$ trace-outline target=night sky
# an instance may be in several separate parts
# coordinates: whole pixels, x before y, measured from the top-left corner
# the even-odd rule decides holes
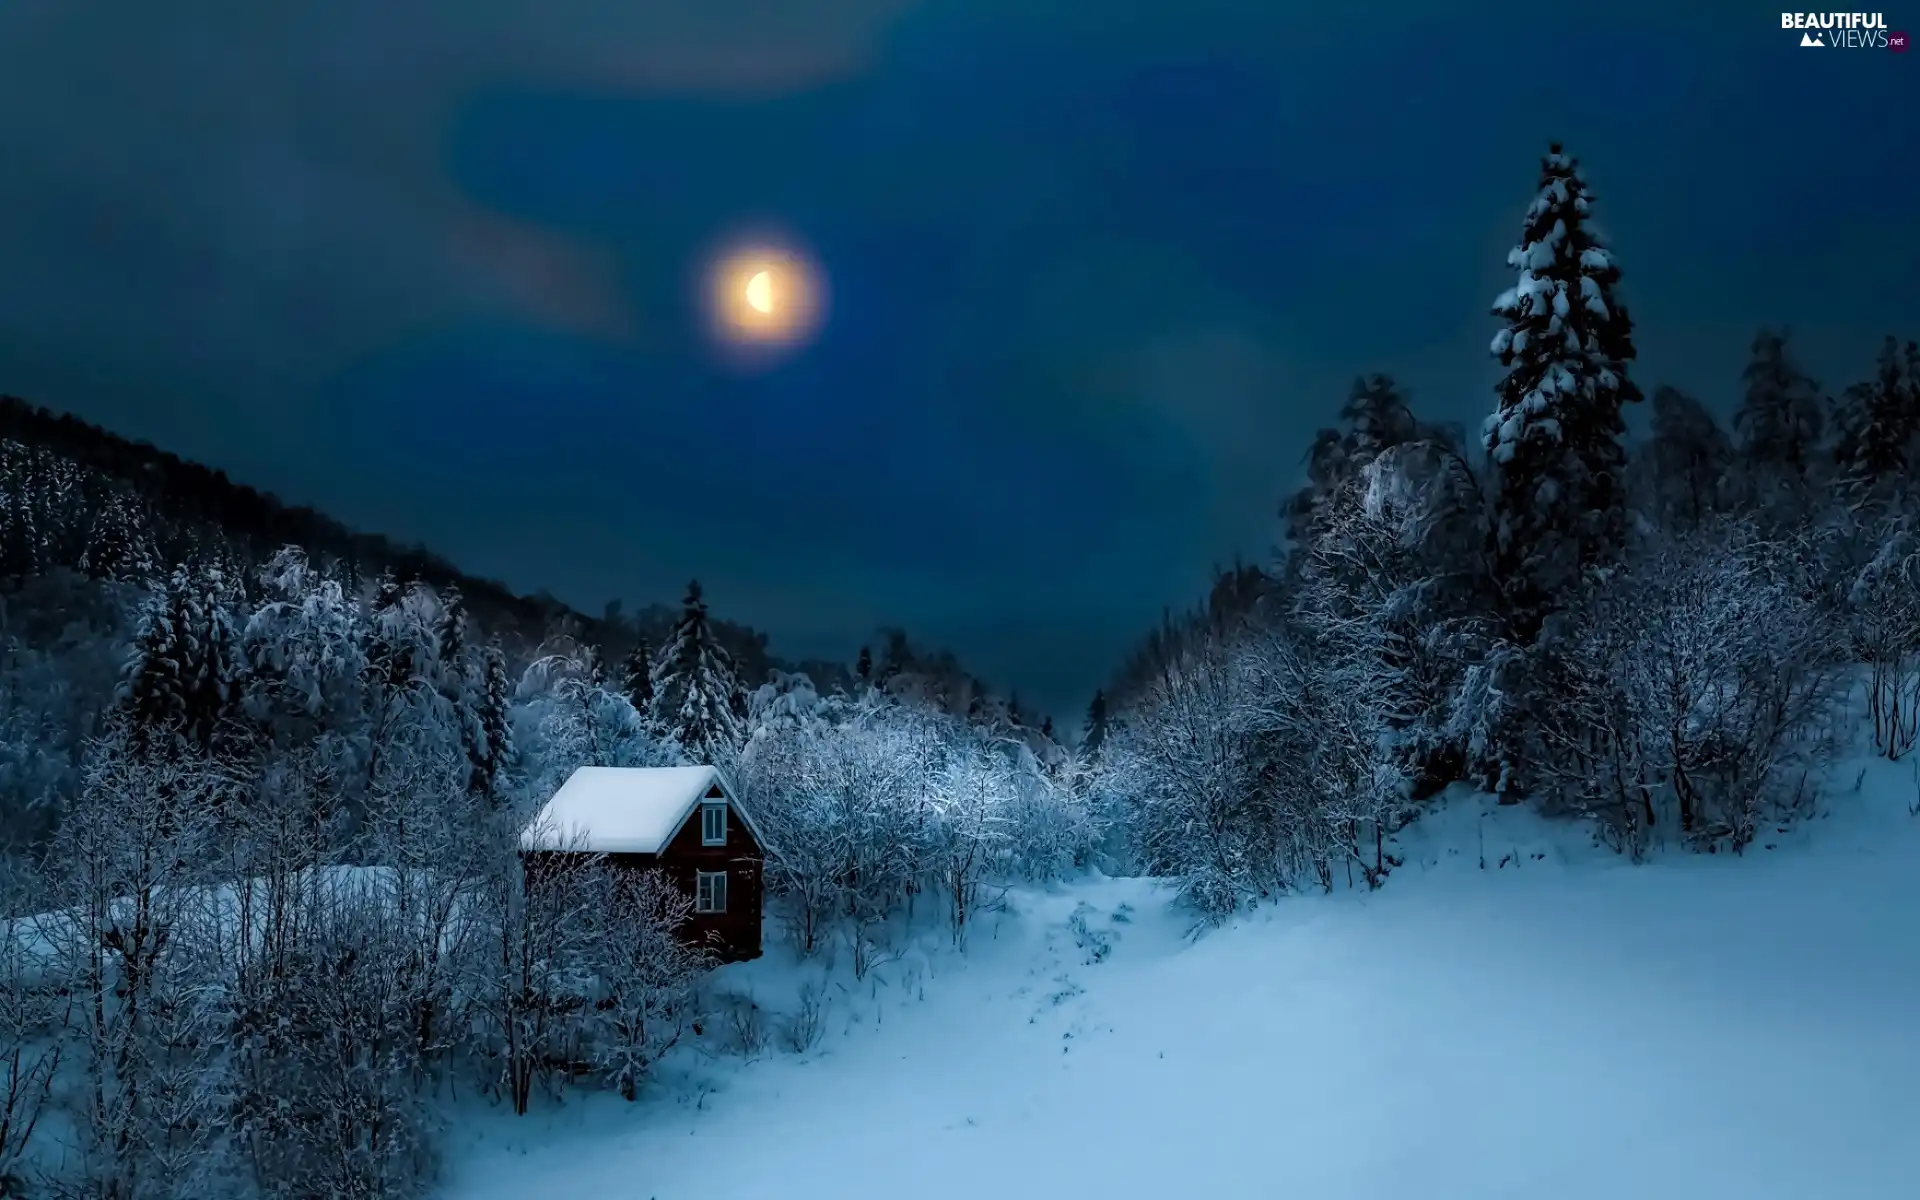
[[[1724,407],[1756,325],[1786,322],[1812,370],[1834,388],[1865,374],[1883,332],[1920,335],[1920,54],[1801,49],[1772,9],[1623,3],[1592,19],[1561,5],[1291,5],[1260,0],[183,0],[168,4],[0,1],[0,388],[157,443],[364,528],[426,543],[468,569],[596,611],[607,598],[672,601],[696,574],[719,612],[768,630],[781,653],[848,657],[878,624],[896,622],[1044,706],[1070,716],[1161,608],[1195,600],[1213,564],[1271,553],[1277,504],[1357,371],[1394,372],[1429,416],[1475,422],[1492,406],[1489,308],[1547,142],[1558,137],[1588,166],[1640,330],[1642,384],[1677,383]],[[829,272],[831,317],[817,342],[772,371],[730,370],[703,341],[689,283],[715,244],[746,224],[782,225]],[[1920,30],[1920,6],[1888,23]]]

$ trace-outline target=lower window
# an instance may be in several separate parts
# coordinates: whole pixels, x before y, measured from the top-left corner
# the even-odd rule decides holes
[[[696,890],[694,910],[699,913],[722,913],[726,911],[727,893],[727,876],[725,872],[701,872],[696,873]]]

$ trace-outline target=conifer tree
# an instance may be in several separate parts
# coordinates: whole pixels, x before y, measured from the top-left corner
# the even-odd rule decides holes
[[[463,598],[458,589],[449,587],[442,596],[440,608],[436,622],[435,639],[438,660],[446,678],[463,682],[466,659],[468,617]]]
[[[886,633],[886,641],[874,674],[875,686],[890,695],[896,694],[899,679],[913,668],[915,656],[903,629],[888,629]]]
[[[30,449],[17,442],[8,441],[0,446],[0,489],[4,489],[5,507],[4,539],[0,541],[0,571],[12,579],[37,573],[42,567],[42,537],[37,498],[41,483],[35,464],[35,455]]]
[[[1506,593],[1509,629],[1519,642],[1531,642],[1545,616],[1589,570],[1615,556],[1624,541],[1622,406],[1641,398],[1626,369],[1635,355],[1630,317],[1613,292],[1621,271],[1591,222],[1593,198],[1581,168],[1556,142],[1543,160],[1538,193],[1526,212],[1521,239],[1506,261],[1518,274],[1517,283],[1497,297],[1492,311],[1505,322],[1490,348],[1505,370],[1496,411],[1484,425],[1484,440],[1498,476],[1492,533],[1497,570]]]
[[[637,713],[647,716],[653,709],[653,694],[652,675],[653,665],[651,648],[647,639],[641,636],[627,656],[623,664],[622,690]]]
[[[141,506],[129,492],[116,492],[98,512],[89,529],[86,543],[78,563],[79,568],[92,578],[128,582],[152,581],[159,572],[158,554],[148,530]]]
[[[376,686],[387,691],[401,691],[407,688],[416,676],[417,666],[412,630],[407,629],[404,608],[406,589],[390,574],[383,577],[376,586],[369,605],[368,642],[366,658]]]
[[[1916,412],[1913,389],[1899,343],[1888,335],[1878,356],[1874,380],[1849,388],[1843,402],[1843,433],[1837,449],[1839,484],[1851,500],[1859,501],[1904,486],[1916,432],[1920,432],[1920,412]]]
[[[503,779],[513,752],[510,719],[511,692],[504,655],[496,637],[487,645],[481,666],[479,685],[474,703],[477,734],[469,748],[472,769],[470,792],[492,806],[501,801]]]
[[[1081,752],[1089,760],[1097,758],[1108,735],[1108,704],[1103,690],[1097,690],[1087,710],[1085,731],[1081,743]]]
[[[655,724],[675,738],[692,761],[705,764],[727,761],[740,742],[740,729],[736,711],[737,682],[732,660],[715,637],[698,580],[688,586],[681,617],[655,663],[652,679]]]
[[[859,650],[854,670],[855,676],[860,685],[865,686],[872,684],[873,668],[873,661],[871,651],[868,646],[862,645]]]
[[[1377,373],[1355,379],[1340,411],[1341,425],[1319,431],[1308,455],[1308,483],[1287,504],[1285,512],[1287,539],[1296,551],[1308,545],[1325,520],[1324,509],[1340,489],[1388,451],[1427,435],[1392,377]]]
[[[1742,373],[1743,393],[1733,421],[1753,503],[1764,512],[1775,512],[1792,521],[1803,511],[1814,474],[1825,423],[1820,387],[1790,358],[1787,333],[1762,329],[1754,339],[1750,361]]]
[[[156,592],[145,610],[120,692],[120,704],[130,719],[137,746],[151,750],[177,743],[205,751],[228,748],[226,739],[235,733],[245,681],[245,667],[229,587],[219,569],[182,567]]]
[[[1695,529],[1724,506],[1733,456],[1731,443],[1712,415],[1698,400],[1670,386],[1657,387],[1652,400],[1653,420],[1646,465],[1651,474],[1650,499],[1653,511],[1648,514],[1672,529]]]

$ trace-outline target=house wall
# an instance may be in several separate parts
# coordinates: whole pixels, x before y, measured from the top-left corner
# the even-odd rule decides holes
[[[727,912],[720,914],[696,914],[690,919],[688,933],[695,940],[712,946],[728,961],[756,958],[762,953],[764,890],[764,852],[735,810],[728,813],[728,842],[723,846],[702,846],[699,808],[666,845],[659,856],[659,865],[688,895],[695,895],[696,872],[724,870],[728,876]]]
[[[724,962],[758,958],[762,952],[764,892],[764,853],[736,812],[729,812],[727,845],[710,847],[701,844],[700,812],[698,808],[658,856],[638,854],[605,854],[605,861],[616,870],[660,870],[690,898],[696,896],[696,872],[725,870],[728,876],[727,912],[719,914],[693,913],[680,931],[685,940],[708,949]]]

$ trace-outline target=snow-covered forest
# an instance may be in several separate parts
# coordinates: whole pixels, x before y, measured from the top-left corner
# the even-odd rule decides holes
[[[515,840],[531,812],[577,767],[703,762],[725,768],[768,836],[771,912],[794,955],[842,947],[860,974],[908,918],[939,923],[958,948],[999,887],[1099,870],[1169,878],[1201,924],[1297,891],[1392,886],[1391,836],[1455,783],[1579,823],[1619,854],[1733,853],[1815,809],[1844,686],[1864,672],[1878,752],[1904,757],[1920,731],[1920,345],[1891,338],[1859,382],[1826,387],[1797,369],[1786,333],[1758,332],[1745,374],[1709,399],[1635,383],[1633,328],[1581,169],[1555,147],[1509,259],[1514,285],[1493,301],[1498,403],[1473,432],[1428,423],[1391,378],[1365,375],[1310,450],[1305,485],[1285,502],[1279,560],[1223,575],[1202,607],[1149,633],[1069,736],[896,631],[839,665],[785,664],[710,614],[697,583],[665,619],[580,616],[499,597],[471,608],[457,579],[329,544],[264,545],[205,512],[180,517],[140,478],[21,434],[0,443],[0,822],[5,831],[0,958],[0,1195],[191,1197],[421,1196],[435,1186],[448,1100],[476,1096],[519,1114],[578,1090],[643,1095],[655,1063],[704,1016],[703,959],[671,936],[689,901],[654,883],[573,864],[524,879]]]

